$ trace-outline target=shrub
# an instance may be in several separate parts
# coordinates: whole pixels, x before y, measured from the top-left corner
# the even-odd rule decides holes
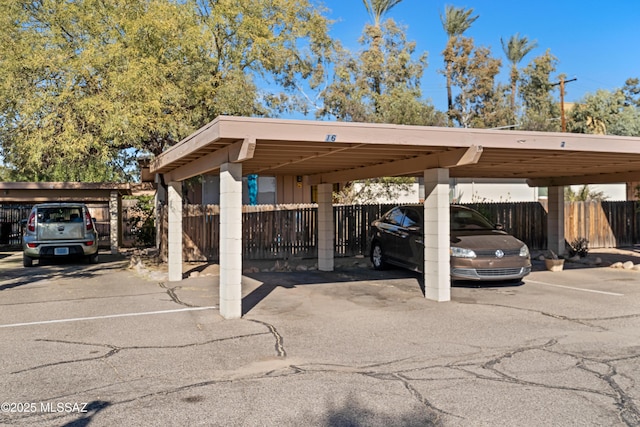
[[[588,246],[589,242],[586,238],[582,237],[578,237],[570,243],[570,256],[575,256],[577,255],[582,258],[587,257],[589,249]]]

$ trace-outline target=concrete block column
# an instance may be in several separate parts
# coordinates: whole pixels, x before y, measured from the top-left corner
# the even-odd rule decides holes
[[[333,184],[319,184],[317,189],[318,215],[318,267],[320,271],[334,271],[334,243],[335,233],[332,199]]]
[[[121,229],[122,218],[121,197],[118,191],[111,191],[109,200],[110,240],[110,248],[111,254],[118,254],[120,245],[122,242],[122,227]]]
[[[182,182],[170,182],[168,185],[168,275],[169,281],[178,281],[182,280],[183,246],[183,230],[182,219],[183,213]]]
[[[220,283],[220,314],[226,319],[236,319],[242,317],[242,289],[241,285],[242,277],[242,165],[238,163],[226,163],[221,165],[220,172]]]
[[[425,298],[440,302],[450,301],[451,286],[450,279],[450,218],[449,195],[449,169],[431,169],[424,171],[424,187],[425,191],[424,214],[424,268]]]
[[[160,243],[162,239],[162,230],[160,224],[163,220],[159,213],[161,211],[161,207],[167,202],[167,191],[164,185],[160,174],[156,174],[155,181],[157,190],[156,191],[154,200],[156,228],[156,249],[160,249]]]
[[[548,200],[547,233],[548,239],[547,248],[562,256],[565,252],[565,230],[564,226],[565,214],[564,187],[560,186],[548,187]]]

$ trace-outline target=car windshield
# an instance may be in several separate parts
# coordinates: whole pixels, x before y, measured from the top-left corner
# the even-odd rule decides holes
[[[462,209],[452,209],[451,214],[451,230],[491,230],[495,227],[488,220],[478,213],[472,210]]]

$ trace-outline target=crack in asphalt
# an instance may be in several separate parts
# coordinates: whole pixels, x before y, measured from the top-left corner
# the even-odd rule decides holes
[[[397,381],[407,390],[411,397],[428,410],[428,416],[435,421],[433,425],[443,425],[442,416],[448,416],[464,419],[464,417],[438,408],[414,386],[414,382],[428,381],[441,378],[412,378],[405,373],[427,369],[440,368],[463,372],[481,380],[505,382],[514,384],[600,395],[614,400],[620,420],[627,426],[640,426],[640,411],[630,395],[616,382],[615,377],[621,375],[613,365],[615,361],[632,359],[640,357],[639,355],[615,359],[601,360],[553,350],[559,342],[554,338],[541,344],[522,347],[505,352],[486,361],[473,363],[465,362],[444,365],[416,367],[386,372],[375,372],[370,368],[389,367],[413,358],[406,358],[361,366],[329,364],[289,365],[283,368],[232,379],[212,379],[162,390],[111,403],[111,406],[130,403],[163,395],[167,395],[218,384],[257,379],[271,379],[277,373],[277,377],[316,373],[325,373],[355,375],[360,375],[382,381]],[[542,351],[562,356],[568,356],[577,360],[576,367],[600,379],[611,391],[606,391],[583,387],[571,387],[524,380],[508,374],[499,369],[500,362],[530,351]],[[241,339],[261,335],[271,334],[277,337],[276,351],[280,357],[286,357],[282,338],[273,325],[254,319],[249,320],[265,326],[271,331],[173,346],[142,346],[120,347],[112,345],[49,339],[43,339],[38,341],[78,345],[105,347],[109,349],[108,353],[96,357],[53,363],[14,372],[14,374],[67,363],[72,363],[105,359],[125,350],[138,349],[184,348],[204,345],[234,339]],[[602,364],[607,367],[607,372],[603,373],[588,367],[587,362]],[[486,375],[467,369],[472,366],[479,367],[495,374],[496,376]]]
[[[388,381],[399,381],[409,392],[412,397],[419,403],[426,408],[429,418],[434,420],[434,425],[441,425],[442,421],[441,419],[442,415],[447,415],[462,419],[464,418],[438,408],[434,405],[421,393],[411,384],[410,379],[398,372],[386,373],[377,373],[365,372],[360,374],[379,380]]]
[[[181,301],[179,297],[177,296],[176,291],[182,288],[179,286],[174,287],[170,288],[166,286],[164,282],[159,282],[158,284],[161,288],[165,289],[167,294],[168,294],[172,301],[180,305],[192,308],[199,307],[199,306],[194,305]]]
[[[284,341],[282,336],[280,335],[275,327],[269,323],[254,319],[245,319],[245,320],[260,324],[268,328],[270,332],[275,338],[275,348],[277,357],[281,358],[285,358],[287,354],[284,345]]]
[[[284,342],[283,338],[272,324],[262,321],[254,319],[242,319],[252,322],[260,324],[266,327],[271,335],[275,338],[275,346],[276,356],[280,358],[285,358],[287,354],[284,346]],[[176,293],[176,291],[182,288],[178,286],[171,288],[167,287],[164,282],[159,282],[158,285],[165,290],[173,302],[180,305],[192,308],[197,308],[198,306],[187,303],[181,300]]]
[[[584,392],[601,395],[611,398],[615,397],[615,393],[605,393],[599,390],[595,389],[580,387],[574,387],[546,384],[538,382],[525,380],[507,374],[496,367],[506,359],[512,358],[515,355],[529,351],[536,350],[548,351],[548,347],[555,345],[558,341],[552,340],[542,345],[530,347],[521,348],[508,352],[481,365],[482,368],[487,370],[496,374],[500,378],[488,377],[484,379],[496,381],[502,381],[515,384],[542,387],[550,389],[573,391]],[[555,354],[568,356],[576,359],[574,354],[559,352],[549,352]],[[474,375],[474,372],[466,371]]]
[[[98,356],[78,359],[55,362],[39,365],[16,371],[10,372],[10,374],[19,374],[45,368],[73,363],[78,363],[99,360],[108,358],[120,352],[123,349],[118,347],[107,344],[94,344],[78,342],[46,339],[39,339],[35,341],[38,341],[71,344],[92,346],[97,347],[105,347],[111,350],[105,354],[103,354]]]
[[[126,404],[161,395],[167,395],[218,384],[322,372],[336,374],[361,375],[381,381],[398,381],[414,400],[425,408],[435,425],[442,425],[444,416],[464,419],[464,417],[438,408],[414,386],[414,382],[429,381],[442,378],[412,378],[406,373],[433,368],[441,368],[461,372],[481,380],[503,382],[520,385],[599,395],[614,400],[619,420],[628,426],[640,426],[640,410],[631,397],[614,378],[621,375],[613,364],[617,361],[631,360],[640,357],[640,355],[633,355],[605,360],[592,359],[578,355],[551,350],[559,342],[554,338],[540,345],[525,346],[502,353],[484,362],[470,362],[461,361],[444,365],[415,367],[408,369],[393,370],[393,365],[416,358],[412,357],[360,366],[320,364],[298,365],[291,364],[282,368],[246,375],[232,379],[213,379],[152,392],[112,403],[112,405]],[[586,387],[574,387],[524,380],[499,369],[499,365],[504,361],[517,355],[536,350],[576,358],[576,367],[600,380],[607,385],[608,390],[600,390]],[[97,356],[49,363],[11,372],[17,374],[60,365],[104,360],[127,350],[162,349],[176,349],[202,346],[230,340],[242,339],[266,335],[271,335],[275,340],[275,353],[278,358],[287,358],[287,353],[284,344],[284,338],[272,324],[256,319],[241,319],[265,326],[268,331],[178,345],[148,346],[118,346],[107,344],[49,339],[39,339],[35,341],[97,347],[101,347],[109,351]],[[627,315],[604,318],[573,318],[539,310],[496,304],[474,303],[480,305],[504,308],[529,312],[603,331],[608,329],[588,322],[635,318],[640,317],[640,314]],[[174,303],[192,308],[197,306],[181,301],[176,292],[180,286],[170,288],[163,283],[158,283]],[[599,363],[607,367],[607,372],[603,373],[588,367],[585,362]],[[486,375],[470,369],[472,367],[479,367],[494,375]],[[389,372],[377,372],[375,368],[390,367]]]
[[[483,306],[504,308],[534,313],[560,320],[579,324],[585,326],[603,331],[608,331],[608,329],[602,326],[593,324],[588,322],[611,320],[621,318],[636,317],[640,317],[640,314],[636,315],[623,316],[607,318],[574,318],[547,312],[540,310],[526,308],[500,304],[482,303],[472,302],[474,303],[460,301],[459,304],[476,305]]]
[[[612,360],[605,361],[581,356],[566,352],[551,351],[550,348],[557,344],[557,340],[553,339],[542,345],[522,348],[508,352],[483,364],[482,367],[498,375],[501,379],[489,377],[484,377],[483,379],[495,381],[500,380],[521,385],[525,385],[541,387],[551,389],[584,392],[600,395],[610,398],[613,398],[616,402],[620,418],[627,426],[636,426],[640,425],[640,411],[637,405],[633,402],[633,398],[616,382],[614,378],[618,373],[615,367]],[[607,384],[611,391],[610,393],[588,388],[580,387],[573,387],[553,385],[523,380],[507,374],[499,370],[496,366],[504,360],[510,358],[517,354],[533,350],[540,350],[559,355],[568,356],[577,360],[576,367],[595,376]],[[590,369],[585,365],[585,361],[597,363],[607,366],[608,372],[603,374],[594,369]],[[479,377],[477,374],[471,371],[463,370],[466,372]],[[639,358],[639,355],[629,358]]]
[[[596,376],[606,383],[614,391],[616,403],[619,409],[621,420],[629,426],[636,426],[640,425],[640,411],[637,405],[633,401],[631,396],[629,396],[615,380],[614,378],[618,373],[616,367],[609,362],[599,362],[608,367],[608,372],[604,374],[589,368],[584,364],[584,360],[580,360],[577,366],[581,369]]]
[[[147,346],[127,346],[121,347],[113,345],[107,344],[73,341],[50,339],[38,339],[34,341],[87,346],[96,347],[105,347],[111,349],[108,353],[94,357],[68,360],[39,365],[16,371],[10,372],[10,374],[17,374],[36,370],[49,367],[82,362],[106,359],[122,351],[129,350],[164,349],[177,349],[202,346],[220,342],[264,335],[269,334],[266,332],[258,332],[260,333],[247,334],[210,340],[201,342],[190,343],[179,345]]]

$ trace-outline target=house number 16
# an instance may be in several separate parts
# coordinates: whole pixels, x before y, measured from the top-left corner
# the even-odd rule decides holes
[[[327,134],[325,138],[325,142],[335,142],[337,139],[337,135],[333,134]]]

